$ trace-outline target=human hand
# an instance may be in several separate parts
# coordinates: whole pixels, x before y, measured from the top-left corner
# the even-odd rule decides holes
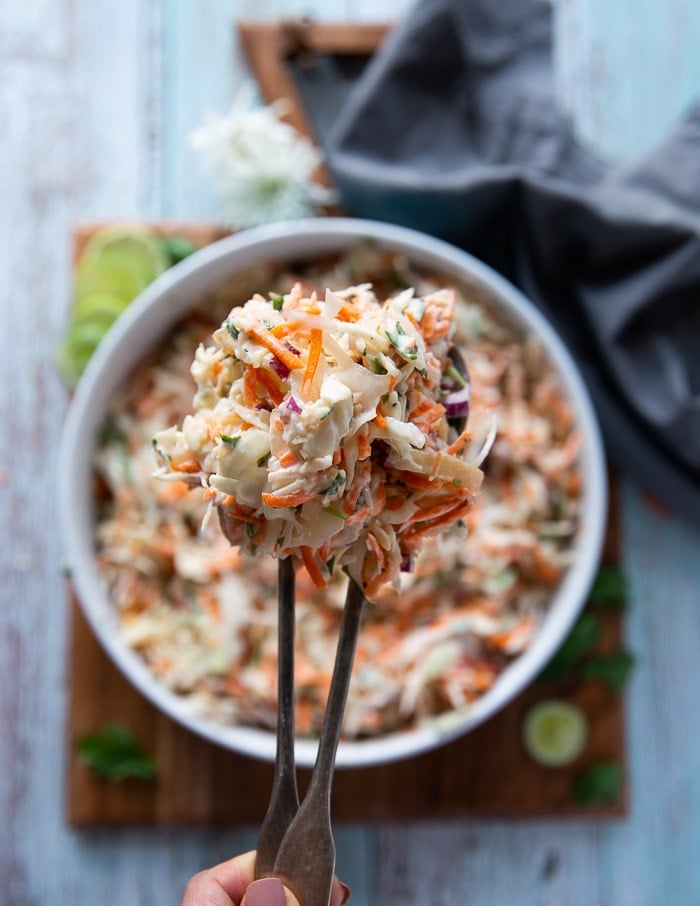
[[[303,906],[290,891],[276,878],[266,878],[255,881],[255,851],[250,851],[198,873],[192,877],[186,887],[181,906]],[[350,889],[334,876],[329,906],[342,906],[350,899]]]

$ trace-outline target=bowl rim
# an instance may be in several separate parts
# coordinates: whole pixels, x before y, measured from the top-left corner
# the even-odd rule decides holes
[[[467,733],[514,699],[546,664],[562,642],[583,607],[600,559],[607,517],[607,473],[600,430],[591,399],[572,356],[550,323],[516,287],[487,265],[466,252],[442,240],[408,228],[379,221],[339,217],[286,221],[246,230],[212,243],[166,271],[134,300],[109,331],[91,359],[70,402],[60,444],[58,459],[58,504],[66,561],[83,614],[109,657],[132,684],[160,710],[198,735],[239,753],[269,761],[275,760],[275,732],[237,725],[228,725],[196,712],[191,702],[164,686],[114,630],[118,623],[103,589],[95,562],[86,552],[95,550],[92,497],[87,479],[98,430],[111,389],[120,385],[145,352],[137,351],[139,333],[165,334],[197,300],[236,272],[253,263],[290,260],[292,248],[296,259],[311,259],[330,251],[341,250],[367,238],[395,251],[404,252],[414,263],[477,286],[502,303],[517,323],[536,332],[559,375],[583,435],[581,466],[584,481],[575,558],[553,595],[551,606],[529,648],[509,665],[485,694],[472,706],[427,720],[410,729],[363,741],[340,741],[336,767],[363,767],[415,756]],[[297,764],[312,766],[317,748],[315,740],[299,739],[296,744]],[[118,379],[110,379],[118,355]],[[194,295],[187,294],[194,285],[199,287]]]

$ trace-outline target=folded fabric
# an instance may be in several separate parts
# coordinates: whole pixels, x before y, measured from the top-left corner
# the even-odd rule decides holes
[[[424,0],[397,27],[362,75],[325,140],[328,164],[345,209],[356,215],[404,224],[445,238],[485,260],[519,286],[554,324],[575,356],[596,403],[610,457],[652,493],[697,522],[700,518],[700,113],[695,110],[661,149],[633,165],[608,165],[577,143],[570,124],[553,100],[551,60],[551,5],[543,0]]]

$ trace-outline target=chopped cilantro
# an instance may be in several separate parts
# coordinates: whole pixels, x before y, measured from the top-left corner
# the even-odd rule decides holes
[[[126,437],[122,431],[113,424],[107,422],[101,429],[99,433],[99,439],[101,443],[110,443],[114,442],[123,443],[126,441]],[[152,442],[155,447],[154,440]]]
[[[261,456],[257,461],[257,467],[265,467],[271,456],[271,451]]]
[[[600,634],[600,624],[597,618],[591,614],[585,612],[579,619],[562,645],[549,663],[540,674],[540,678],[546,680],[557,679],[578,662],[598,641]]]
[[[281,295],[272,295],[271,300],[274,310],[278,311],[282,310],[283,305],[284,301],[284,297]]]
[[[602,762],[592,766],[585,770],[575,778],[572,788],[572,797],[579,805],[592,805],[600,803],[613,803],[619,800],[622,792],[623,778],[623,770],[620,764],[613,762]]]
[[[85,734],[78,739],[76,746],[79,757],[95,774],[106,779],[121,780],[128,778],[153,779],[156,773],[156,766],[153,758],[138,746],[129,730],[119,723],[112,723],[99,732]]]
[[[591,601],[613,611],[622,611],[626,608],[627,600],[627,587],[626,578],[622,570],[615,566],[602,566],[597,575],[589,596]]]
[[[240,435],[231,436],[225,434],[221,434],[220,437],[221,441],[227,445],[233,447],[240,441],[241,437]]]
[[[336,492],[345,484],[347,479],[344,471],[338,471],[328,487],[321,491],[321,495],[328,495]]]
[[[634,654],[623,648],[609,654],[602,654],[591,658],[582,670],[583,676],[589,679],[597,679],[604,683],[613,691],[619,691],[624,685],[635,664]]]
[[[181,236],[171,236],[165,237],[161,240],[163,249],[170,260],[171,264],[176,264],[195,252],[200,248],[190,240]]]
[[[227,319],[225,323],[226,328],[230,335],[234,340],[239,337],[240,331],[236,327],[231,321]]]

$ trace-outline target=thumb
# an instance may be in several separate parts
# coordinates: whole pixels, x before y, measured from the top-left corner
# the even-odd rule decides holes
[[[300,906],[299,902],[289,889],[284,887],[280,879],[275,877],[266,877],[253,882],[248,886],[239,906]]]
[[[299,902],[292,892],[284,886],[279,878],[273,877],[268,877],[255,881],[249,885],[239,906],[300,906]],[[348,902],[350,897],[350,889],[336,877],[334,877],[330,900],[330,906],[342,906]]]

